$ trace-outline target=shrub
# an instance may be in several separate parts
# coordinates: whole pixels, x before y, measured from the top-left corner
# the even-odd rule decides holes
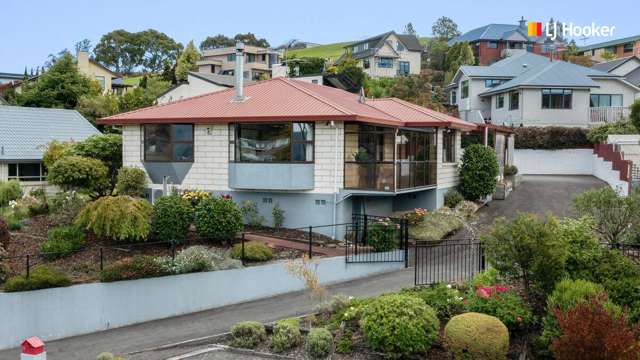
[[[55,162],[63,157],[68,156],[74,154],[72,150],[74,143],[70,141],[62,142],[64,141],[53,140],[47,144],[43,156],[43,163],[46,168],[51,168]]]
[[[242,231],[243,227],[242,216],[241,212],[233,201],[221,198],[210,198],[201,200],[196,208],[195,213],[195,220],[197,232],[200,237],[207,240],[224,241],[232,240],[238,232]]]
[[[255,201],[246,200],[242,202],[240,209],[246,223],[247,224],[253,227],[261,227],[265,221],[264,217],[260,215],[257,205]]]
[[[154,212],[153,227],[153,231],[159,240],[179,244],[183,243],[186,239],[189,227],[193,220],[193,209],[188,201],[177,195],[169,195],[157,199],[153,205]]]
[[[529,308],[518,294],[503,287],[499,286],[492,287],[480,287],[468,297],[465,305],[466,311],[481,313],[493,316],[497,318],[511,331],[525,328],[533,322],[533,314]]]
[[[640,334],[640,325],[632,327],[627,325],[628,321],[626,314],[618,316],[611,314],[603,298],[593,297],[564,312],[556,309],[556,315],[562,335],[554,340],[551,345],[551,350],[557,360],[580,360],[584,359],[623,360],[637,360],[640,352],[640,343],[637,338]]]
[[[257,241],[251,241],[245,243],[245,249],[244,260],[260,262],[272,260],[273,256],[273,252],[271,248],[263,242]],[[232,258],[237,259],[242,259],[242,244],[235,244],[232,249],[231,254]]]
[[[591,145],[587,137],[587,129],[568,127],[548,126],[550,127],[524,127],[514,128],[515,134],[515,149],[530,149],[553,150],[579,148],[589,147]]]
[[[88,198],[74,191],[70,192],[62,192],[55,195],[49,199],[49,207],[51,214],[51,219],[54,224],[61,225],[68,225],[73,223],[78,214],[87,204]]]
[[[149,278],[163,276],[168,274],[166,270],[159,264],[153,256],[137,255],[133,257],[124,259],[107,266],[101,271],[100,278],[101,282],[112,282],[116,281]]]
[[[440,210],[426,214],[423,221],[416,225],[409,227],[409,238],[424,241],[437,242],[441,240],[463,227],[463,222],[457,214],[445,209],[440,209]]]
[[[500,280],[500,275],[498,271],[494,268],[489,268],[485,270],[478,273],[472,278],[471,282],[474,288],[492,286],[498,284]]]
[[[450,285],[440,283],[430,287],[406,289],[401,292],[403,293],[415,296],[423,300],[426,304],[434,309],[440,319],[447,319],[462,312],[464,307],[462,293]]]
[[[367,244],[372,247],[375,252],[381,252],[390,251],[396,249],[398,245],[398,239],[397,237],[399,225],[387,218],[379,219],[372,223],[369,227],[367,235]]]
[[[411,296],[396,294],[391,294],[374,299],[362,310],[361,326],[364,338],[373,351],[380,351],[391,357],[398,357],[425,352],[437,340],[439,329],[439,322],[435,311],[421,300]]]
[[[118,134],[97,134],[99,135],[94,135],[80,142],[75,143],[72,150],[74,153],[80,156],[96,159],[101,161],[108,167],[108,183],[110,183],[112,188],[115,185],[116,175],[122,166],[122,136]]]
[[[559,226],[557,220],[550,216],[542,218],[532,214],[520,214],[516,219],[510,222],[501,217],[494,222],[491,232],[481,238],[484,244],[486,257],[490,264],[498,270],[500,274],[509,279],[522,282],[527,300],[533,288],[544,293],[550,292],[555,284],[564,274],[564,268],[568,254],[568,247],[565,241],[557,236]]]
[[[505,165],[503,174],[505,177],[514,176],[518,173],[518,168],[514,165]]]
[[[105,237],[118,241],[124,242],[129,241],[146,241],[151,227],[150,223],[153,213],[153,208],[149,202],[143,199],[126,196],[117,196],[113,197],[107,196],[98,199],[86,205],[79,213],[76,220],[77,225],[93,233],[98,236]]]
[[[25,201],[30,216],[34,216],[46,214],[49,212],[49,208],[47,198],[47,194],[43,188],[38,188],[30,192],[29,196],[23,198],[23,201]]]
[[[64,226],[59,226],[48,231],[48,238],[41,246],[41,250],[46,258],[53,259],[66,256],[79,249],[85,244],[85,235],[83,231],[76,226],[70,225],[66,225]]]
[[[23,196],[23,192],[18,181],[12,180],[5,182],[0,182],[0,208],[8,205],[10,201],[13,201],[18,199]]]
[[[325,358],[332,352],[333,346],[333,338],[331,333],[329,330],[322,328],[314,328],[309,331],[306,340],[305,349],[307,353],[313,358],[319,358],[317,359]]]
[[[267,339],[265,327],[262,323],[251,321],[246,321],[235,324],[231,329],[231,338],[232,336],[231,344],[236,347],[253,349],[254,348]]]
[[[9,244],[11,236],[10,235],[9,228],[6,222],[1,218],[0,219],[0,248],[4,249],[6,250]]]
[[[351,354],[353,347],[353,331],[347,327],[342,330],[338,336],[336,340],[336,347],[335,352],[341,354]]]
[[[464,201],[464,197],[458,191],[454,189],[450,189],[445,193],[444,198],[444,205],[452,209],[457,208],[455,207],[463,201]]]
[[[65,287],[71,285],[71,281],[68,276],[56,269],[45,265],[38,265],[31,270],[28,278],[24,275],[20,275],[9,278],[4,285],[4,292],[12,292],[29,291],[33,290],[57,287]]]
[[[494,192],[496,188],[497,177],[499,173],[499,168],[495,152],[490,148],[480,144],[474,144],[466,148],[462,158],[462,163],[460,171],[460,190],[463,196],[469,200],[476,200],[484,197]]]
[[[611,300],[618,305],[630,307],[631,315],[634,321],[640,320],[640,265],[622,254],[616,250],[605,250],[597,261],[597,266],[587,279],[602,285],[607,292]]]
[[[274,352],[280,353],[293,348],[300,344],[302,339],[302,336],[300,332],[300,320],[297,318],[291,318],[282,320],[276,322],[274,326],[271,347]]]
[[[507,358],[509,346],[509,334],[506,326],[498,319],[489,315],[477,313],[465,313],[454,317],[446,324],[444,331],[444,343],[446,348],[455,355],[456,359],[502,360]]]
[[[629,117],[631,122],[634,126],[636,129],[640,129],[640,100],[636,99],[630,108],[630,115]]]
[[[141,169],[133,167],[123,167],[118,170],[117,177],[117,181],[115,189],[117,195],[126,195],[136,197],[141,197],[144,195],[144,191],[147,184],[146,175],[145,171]]]
[[[285,220],[285,211],[280,207],[279,203],[277,203],[273,206],[272,213],[274,227],[276,230],[280,230],[281,226],[282,227]]]
[[[227,251],[221,251],[214,248],[210,249],[204,246],[192,246],[177,253],[174,260],[169,256],[158,258],[157,261],[167,273],[180,274],[186,273],[199,272],[237,268],[241,267],[239,261],[229,259]]]
[[[594,144],[602,143],[606,142],[608,135],[615,135],[634,134],[638,134],[638,128],[630,122],[626,121],[619,121],[621,122],[610,123],[606,124],[593,128],[587,133],[587,137],[590,142]]]
[[[187,190],[182,193],[182,198],[190,202],[193,207],[195,208],[202,200],[209,199],[212,197],[210,192],[199,190]]]
[[[108,183],[108,169],[101,161],[96,159],[78,156],[68,156],[62,158],[57,161],[49,168],[48,177],[48,181],[53,184],[61,187],[66,190],[76,189],[91,192],[102,192]]]
[[[564,240],[567,244],[569,249],[565,267],[567,275],[573,279],[589,279],[596,267],[603,253],[603,249],[593,231],[594,224],[592,218],[588,217],[584,217],[577,219],[573,219],[569,218],[563,219],[560,223],[558,236]]]
[[[414,210],[409,212],[405,213],[403,217],[407,220],[410,225],[417,225],[421,224],[424,220],[428,212],[426,209],[420,208],[415,208]]]

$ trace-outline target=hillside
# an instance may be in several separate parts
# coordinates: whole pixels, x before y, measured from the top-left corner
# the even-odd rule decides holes
[[[286,55],[296,57],[320,57],[324,58],[335,59],[339,57],[344,51],[343,47],[353,42],[351,41],[347,42],[341,42],[322,45],[304,49],[288,50]],[[421,44],[426,45],[430,39],[427,37],[420,37]]]

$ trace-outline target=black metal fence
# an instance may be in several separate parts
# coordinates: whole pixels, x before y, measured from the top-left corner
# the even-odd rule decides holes
[[[414,247],[415,277],[414,281],[416,286],[425,285],[430,285],[442,282],[448,282],[463,281],[469,279],[479,272],[485,269],[485,262],[483,246],[480,242],[474,239],[464,239],[460,240],[447,240],[437,243],[416,242]]]
[[[615,250],[619,251],[621,254],[634,261],[640,263],[640,245],[620,244],[616,244],[602,243],[602,246],[608,249]]]
[[[404,262],[408,268],[409,256],[408,227],[408,221],[404,219],[368,215],[363,214],[361,215],[353,215],[352,223],[347,226],[344,232],[346,263],[397,262]]]

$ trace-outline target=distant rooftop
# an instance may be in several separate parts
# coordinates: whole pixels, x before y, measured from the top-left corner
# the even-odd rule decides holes
[[[633,36],[612,40],[579,47],[578,51],[586,51],[620,45],[625,43],[639,41],[640,39],[640,35]]]
[[[458,42],[471,42],[483,40],[497,41],[506,39],[515,32],[532,41],[540,40],[535,37],[529,37],[527,34],[527,29],[517,24],[489,24],[484,26],[471,30],[449,41],[449,45],[452,45]]]

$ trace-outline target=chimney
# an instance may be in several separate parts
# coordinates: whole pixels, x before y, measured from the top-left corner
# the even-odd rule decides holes
[[[358,102],[364,104],[366,100],[365,92],[363,87],[361,87],[359,93]]]
[[[527,29],[527,22],[523,16],[522,16],[520,20],[519,21],[519,26],[523,29]]]
[[[240,42],[236,43],[235,69],[234,71],[235,79],[235,94],[234,102],[242,102],[246,99],[243,92],[244,68],[243,70],[244,62],[244,51],[245,47],[244,43]]]

